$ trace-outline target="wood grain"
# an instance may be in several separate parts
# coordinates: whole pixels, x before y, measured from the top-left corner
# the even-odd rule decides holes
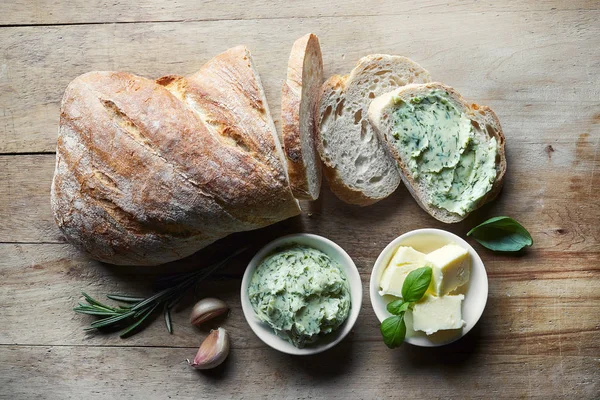
[[[354,343],[346,341],[330,351],[317,356],[294,358],[267,348],[233,349],[229,359],[216,370],[205,372],[195,371],[186,365],[186,359],[194,356],[195,348],[156,348],[150,347],[116,348],[69,346],[3,346],[0,350],[0,372],[6,380],[3,390],[8,390],[17,398],[31,398],[36,388],[44,388],[44,398],[54,399],[109,398],[178,398],[311,399],[315,398],[338,399],[358,398],[375,399],[396,399],[400,389],[404,397],[462,399],[466,397],[504,399],[527,398],[538,399],[559,398],[594,398],[598,392],[598,363],[590,357],[522,356],[487,355],[454,345],[441,349],[408,348],[401,352],[390,352],[382,343]],[[22,385],[19,377],[28,376],[28,385]],[[62,368],[44,369],[47,365],[60,365]],[[357,371],[362,371],[362,380],[355,379]]]
[[[17,0],[0,3],[0,13],[3,17],[2,25],[73,24],[81,24],[115,22],[151,22],[246,19],[301,18],[327,16],[339,16],[398,15],[410,15],[446,13],[448,2],[438,0],[423,2],[417,2],[406,0],[386,0],[374,2],[367,2],[360,0],[345,0],[342,8],[334,2],[324,2],[316,0],[309,0],[300,2],[256,0],[245,1],[243,9],[238,3],[224,0],[214,0],[206,1],[201,4],[193,0],[177,0],[166,3],[159,0],[142,0],[134,3],[103,0],[93,2],[77,0],[67,2],[52,0]],[[485,12],[542,11],[558,12],[563,10],[598,9],[598,3],[591,0],[566,2],[559,0],[550,0],[531,2],[511,0],[500,3],[489,0],[484,1],[468,0],[454,5],[453,11]]]
[[[326,77],[335,73],[348,73],[360,57],[372,53],[389,53],[409,56],[431,72],[433,78],[455,87],[469,100],[490,106],[498,113],[509,140],[564,139],[564,131],[589,132],[600,107],[600,81],[596,78],[600,73],[600,50],[594,39],[600,36],[600,11],[571,10],[559,13],[530,11],[488,14],[468,10],[439,15],[435,18],[389,15],[358,17],[325,17],[186,22],[170,23],[78,25],[1,28],[0,33],[4,59],[0,63],[0,153],[49,152],[55,151],[60,99],[68,83],[77,76],[91,70],[124,70],[150,77],[157,77],[171,73],[185,75],[196,71],[208,59],[230,47],[243,43],[252,51],[264,85],[274,118],[278,120],[281,84],[285,78],[289,51],[294,40],[310,31],[317,33],[321,39]],[[403,34],[396,30],[401,25]],[[575,112],[578,118],[569,118]]]
[[[0,301],[0,399],[229,398],[313,398],[342,399],[421,398],[567,398],[596,399],[600,397],[600,209],[600,187],[600,8],[597,1],[466,1],[450,4],[437,0],[409,1],[273,2],[258,0],[243,2],[176,0],[171,2],[144,0],[137,2],[108,1],[18,0],[0,3]],[[304,202],[302,215],[255,232],[235,234],[186,259],[161,267],[113,267],[92,261],[65,242],[53,221],[49,204],[60,98],[69,81],[88,70],[128,70],[151,78],[170,73],[189,74],[218,52],[243,42],[252,50],[274,117],[279,118],[280,90],[292,41],[310,31],[320,35],[326,74],[347,73],[362,55],[379,52],[406,55],[423,65],[435,79],[455,87],[469,100],[491,106],[499,116],[507,138],[508,175],[500,197],[459,224],[447,226],[431,218],[417,206],[404,188],[375,206],[360,208],[343,204],[325,187],[318,202]],[[470,227],[494,215],[510,215],[524,224],[533,235],[535,246],[517,257],[489,252],[471,240],[485,262],[489,278],[489,298],[484,315],[474,330],[455,344],[433,350],[406,346],[391,352],[382,343],[366,291],[372,266],[382,248],[400,233],[426,227],[447,229],[464,237]],[[271,239],[293,232],[310,232],[327,236],[346,249],[359,268],[365,290],[360,317],[351,335],[335,348],[319,356],[297,358],[278,353],[265,345],[248,329],[239,304],[240,279],[249,256]],[[160,318],[140,334],[123,341],[115,334],[89,334],[82,330],[93,318],[71,312],[82,290],[99,297],[110,292],[151,293],[157,276],[198,268],[242,245],[251,247],[247,254],[218,272],[182,303],[182,310],[173,315],[175,333],[169,336]],[[233,336],[231,358],[219,369],[202,374],[189,368],[184,359],[192,357],[210,327],[225,326]],[[187,322],[189,305],[199,297],[215,295],[231,305],[231,314],[200,330]]]
[[[310,399],[314,398],[343,399],[353,398],[394,399],[401,384],[403,396],[421,398],[461,399],[466,397],[504,399],[524,398],[541,399],[566,397],[593,398],[598,392],[597,362],[588,357],[526,356],[507,356],[464,353],[456,346],[436,350],[411,347],[404,352],[392,353],[382,343],[360,343],[345,342],[336,348],[319,356],[293,358],[267,348],[233,349],[229,360],[219,369],[204,373],[190,369],[184,360],[193,356],[196,349],[138,347],[134,348],[7,346],[1,348],[0,372],[5,376],[28,376],[29,385],[20,385],[18,380],[8,380],[6,388],[18,398],[31,398],[34,388],[45,387],[46,398],[78,399],[83,398],[179,398]],[[359,370],[364,371],[364,381],[356,381],[354,373]],[[44,372],[43,365],[59,365],[63,367]],[[465,380],[464,376],[478,376],[476,380]]]
[[[182,310],[173,315],[175,333],[169,336],[160,318],[145,331],[126,340],[120,340],[116,335],[87,333],[81,329],[95,319],[69,311],[80,300],[80,290],[100,299],[106,293],[130,293],[146,295],[151,294],[152,284],[165,268],[114,267],[91,261],[68,245],[0,245],[0,250],[6,256],[0,263],[0,298],[5,299],[0,314],[6,327],[0,334],[0,344],[37,345],[142,346],[193,347],[202,331],[222,324],[235,339],[235,348],[255,348],[266,347],[249,330],[242,313],[239,297],[241,278],[249,257],[278,232],[264,230],[259,239],[252,239],[251,234],[239,234],[220,247],[223,252],[234,243],[251,243],[251,249],[246,256],[222,269],[212,278],[199,286],[198,291],[182,304]],[[485,354],[508,355],[540,355],[556,353],[562,356],[600,356],[600,349],[593,344],[598,332],[597,310],[600,306],[600,256],[596,253],[569,253],[533,249],[517,259],[512,256],[483,253],[491,282],[487,309],[476,333],[465,338],[466,342],[477,341],[478,351]],[[371,308],[368,293],[370,271],[380,249],[357,248],[351,242],[340,240],[340,246],[350,249],[363,279],[363,304],[359,321],[349,342],[380,342],[378,322]],[[219,320],[201,331],[189,325],[189,304],[196,299],[217,296],[227,302],[232,310],[228,318]],[[214,248],[172,265],[171,269],[182,270],[205,265]],[[45,326],[45,334],[40,336],[36,326]],[[25,321],[23,314],[30,316]]]
[[[468,230],[489,216],[509,214],[525,225],[533,235],[536,247],[541,250],[584,251],[600,251],[600,225],[592,222],[600,219],[600,209],[597,205],[597,195],[600,187],[600,160],[596,153],[600,143],[600,134],[594,138],[582,135],[576,143],[548,141],[551,145],[544,143],[512,143],[507,140],[507,153],[509,167],[503,191],[497,200],[474,213],[461,223],[449,226],[435,220],[418,207],[405,188],[401,187],[387,199],[367,208],[346,205],[340,201],[325,187],[320,200],[313,203],[303,202],[303,212],[301,216],[282,223],[279,231],[301,230],[326,235],[334,240],[347,241],[350,237],[352,245],[368,255],[381,248],[399,234],[409,230],[425,227],[447,229],[464,236]],[[5,184],[0,185],[0,217],[4,223],[0,225],[0,242],[43,242],[60,243],[64,241],[52,217],[49,202],[50,187],[55,159],[54,154],[44,155],[17,155],[0,157],[0,170],[4,171],[2,179]],[[552,146],[553,151],[547,155],[547,146]]]

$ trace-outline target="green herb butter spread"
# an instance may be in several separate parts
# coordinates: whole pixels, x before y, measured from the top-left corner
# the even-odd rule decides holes
[[[495,138],[487,138],[475,133],[470,119],[449,100],[446,92],[437,90],[422,97],[412,97],[408,103],[397,97],[393,98],[396,106],[392,116],[393,131],[391,140],[398,150],[402,159],[407,161],[407,166],[415,180],[422,185],[428,194],[428,203],[462,216],[474,209],[478,201],[490,191],[496,177],[496,166],[497,143]]]
[[[288,247],[280,248],[264,259],[253,274],[248,290],[251,304],[259,319],[273,328],[276,334],[300,348],[316,341],[320,335],[329,333],[337,329],[348,317],[351,305],[349,284],[339,264],[319,250],[301,245],[295,245]]]

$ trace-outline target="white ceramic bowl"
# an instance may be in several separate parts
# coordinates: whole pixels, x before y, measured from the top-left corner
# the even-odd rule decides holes
[[[308,355],[320,353],[336,345],[350,332],[356,322],[362,303],[362,285],[359,273],[354,263],[350,257],[340,246],[328,239],[317,235],[304,233],[290,235],[279,238],[264,246],[251,260],[244,274],[241,287],[241,302],[244,315],[254,333],[265,343],[271,347],[282,352],[295,355]],[[293,243],[304,245],[320,250],[339,263],[349,282],[351,301],[351,308],[347,320],[335,331],[321,338],[315,343],[300,349],[283,339],[277,336],[269,326],[258,319],[251,305],[248,294],[248,287],[255,270],[263,259],[278,247]]]
[[[447,244],[454,243],[468,250],[471,256],[472,264],[470,279],[468,284],[459,291],[465,295],[462,307],[462,315],[465,325],[461,330],[440,331],[428,336],[424,332],[412,330],[412,316],[410,312],[406,313],[407,331],[405,342],[418,346],[429,347],[441,346],[455,341],[467,334],[479,320],[486,305],[488,294],[488,285],[487,274],[483,262],[472,246],[455,234],[440,229],[420,229],[405,233],[394,240],[383,250],[376,261],[371,274],[370,283],[370,299],[376,315],[381,322],[392,315],[386,309],[387,304],[396,298],[392,296],[380,296],[379,291],[379,283],[382,275],[393,255],[399,246],[409,246],[420,252],[428,253]]]

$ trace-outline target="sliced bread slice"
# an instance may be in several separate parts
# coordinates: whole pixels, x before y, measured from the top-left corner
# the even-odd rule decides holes
[[[408,85],[385,94],[373,100],[368,111],[369,121],[398,163],[404,183],[419,205],[433,217],[445,223],[456,223],[466,218],[469,213],[495,198],[501,190],[506,170],[505,139],[497,116],[490,108],[467,103],[455,90],[440,83]]]
[[[385,55],[370,55],[360,59],[358,65],[346,76],[335,75],[328,79],[322,87],[317,112],[317,146],[323,165],[324,174],[332,191],[342,200],[348,203],[363,206],[372,204],[388,196],[395,191],[401,180],[396,163],[374,132],[367,118],[367,111],[372,99],[391,90],[412,83],[425,83],[430,81],[429,73],[416,63],[405,57]]]
[[[293,194],[297,199],[314,200],[318,198],[320,191],[322,177],[321,162],[316,150],[315,137],[315,106],[323,79],[323,63],[319,40],[315,34],[307,34],[296,41],[292,48],[288,64],[287,79],[282,86],[282,133],[284,150],[287,161],[288,173]]]

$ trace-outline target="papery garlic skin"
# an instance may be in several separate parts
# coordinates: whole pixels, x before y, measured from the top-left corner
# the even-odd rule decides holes
[[[205,298],[196,303],[193,308],[190,315],[190,324],[197,326],[224,313],[228,311],[229,309],[225,302],[216,298]]]
[[[216,367],[225,361],[229,353],[230,345],[229,336],[226,330],[220,327],[217,329],[211,331],[209,335],[202,343],[192,363],[188,360],[189,365],[196,369],[210,369]]]

